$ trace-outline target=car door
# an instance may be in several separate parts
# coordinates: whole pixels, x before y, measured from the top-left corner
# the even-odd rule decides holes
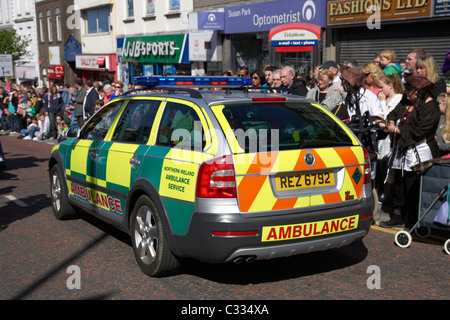
[[[123,216],[123,210],[125,207],[125,202],[131,186],[135,178],[141,167],[143,159],[149,148],[148,143],[153,124],[161,99],[137,98],[129,101],[120,116],[112,132],[106,137],[105,141],[98,152],[97,175],[97,185],[114,201],[114,206],[109,206],[110,217],[117,220],[121,220]]]
[[[118,101],[103,108],[92,117],[88,121],[81,131],[79,137],[70,142],[66,151],[66,172],[68,179],[68,185],[69,193],[73,200],[79,203],[90,211],[95,210],[98,206],[98,170],[99,152],[105,142],[104,140],[107,134],[122,106],[123,101]]]

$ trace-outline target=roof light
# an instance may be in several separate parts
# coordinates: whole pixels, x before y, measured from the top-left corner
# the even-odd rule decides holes
[[[142,76],[140,77],[135,77],[133,82],[137,85],[148,86],[170,86],[193,87],[240,87],[250,85],[252,80],[250,78],[234,77],[216,76],[218,77],[206,77],[184,76],[172,76],[168,77],[156,76]]]

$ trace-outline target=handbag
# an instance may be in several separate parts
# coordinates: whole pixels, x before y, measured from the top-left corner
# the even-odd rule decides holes
[[[450,226],[449,204],[449,203],[450,183],[449,184],[447,188],[447,195],[445,201],[441,206],[434,220],[434,222],[445,226]]]

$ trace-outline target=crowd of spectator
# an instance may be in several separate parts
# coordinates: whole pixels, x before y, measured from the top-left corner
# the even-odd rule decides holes
[[[61,141],[65,139],[68,129],[73,126],[81,127],[84,123],[100,106],[123,94],[124,85],[120,80],[114,83],[88,80],[84,83],[77,78],[73,86],[52,84],[49,88],[36,86],[28,87],[7,81],[5,86],[0,87],[0,121],[1,127],[0,134],[15,136],[20,139],[29,140],[54,140]]]
[[[419,177],[412,168],[419,163],[435,158],[450,158],[450,49],[446,54],[443,65],[438,67],[433,56],[422,49],[414,49],[403,59],[398,59],[394,50],[386,49],[375,55],[373,60],[361,66],[352,60],[342,62],[328,61],[313,68],[309,74],[296,74],[294,68],[287,66],[280,68],[269,65],[262,70],[249,73],[247,68],[239,68],[238,75],[252,78],[254,88],[270,87],[269,91],[284,92],[304,96],[316,102],[345,122],[349,122],[353,115],[362,115],[367,112],[372,119],[376,119],[383,131],[377,135],[375,143],[376,164],[376,187],[382,206],[375,218],[382,227],[410,227],[416,222],[419,194]]]
[[[353,116],[367,113],[378,120],[385,134],[379,134],[376,149],[377,158],[378,194],[383,205],[378,218],[382,227],[411,226],[417,216],[417,209],[418,175],[411,172],[415,164],[437,157],[450,158],[450,49],[446,54],[444,65],[437,66],[434,57],[422,49],[414,49],[403,59],[398,60],[395,51],[387,49],[377,54],[373,60],[360,66],[353,60],[341,62],[327,61],[317,66],[307,74],[297,74],[293,67],[268,65],[262,70],[249,71],[247,67],[239,67],[235,76],[250,78],[252,83],[251,91],[264,92],[277,92],[303,96],[319,104],[345,122]],[[72,126],[80,126],[103,105],[123,94],[124,85],[120,80],[114,83],[88,80],[84,83],[77,79],[72,86],[27,87],[7,82],[5,87],[0,87],[0,100],[1,134],[13,135],[26,140],[64,139],[68,129]],[[227,71],[223,76],[234,76],[233,71]],[[411,198],[407,202],[406,195]]]

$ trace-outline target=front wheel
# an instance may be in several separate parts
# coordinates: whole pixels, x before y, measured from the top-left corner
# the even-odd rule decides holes
[[[180,266],[178,259],[171,252],[163,226],[163,222],[159,212],[154,204],[148,196],[141,196],[137,201],[131,216],[131,229],[132,245],[135,257],[139,266],[144,273],[150,276],[160,276],[174,273]]]

